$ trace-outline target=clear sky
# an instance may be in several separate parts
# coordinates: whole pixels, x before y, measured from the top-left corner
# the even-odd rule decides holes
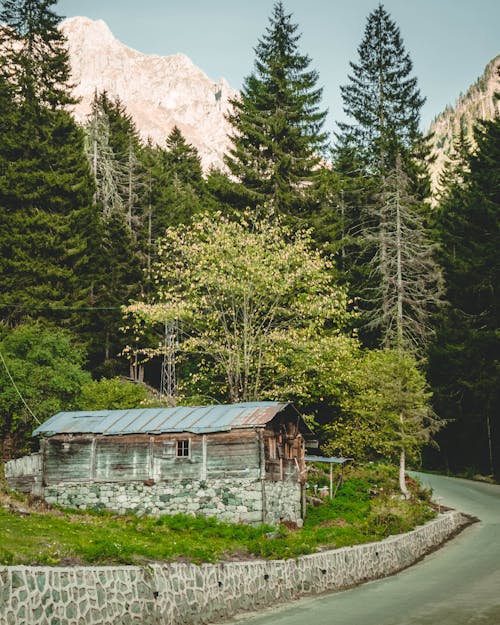
[[[254,47],[265,30],[274,4],[273,0],[59,0],[55,11],[67,17],[81,15],[106,21],[117,40],[144,53],[166,55],[183,52],[212,79],[225,78],[233,88],[239,89],[245,76],[253,70]],[[486,64],[500,52],[500,0],[386,0],[383,4],[400,28],[406,49],[410,53],[421,92],[428,99],[422,111],[422,126],[425,130],[434,117],[448,104],[452,104],[482,73]],[[339,87],[347,82],[350,60],[357,60],[357,48],[362,38],[367,16],[378,4],[377,0],[284,0],[286,10],[292,13],[301,33],[300,50],[311,57],[311,66],[319,71],[320,84],[324,89],[324,108],[329,108],[328,131],[334,130],[335,121],[344,119]]]

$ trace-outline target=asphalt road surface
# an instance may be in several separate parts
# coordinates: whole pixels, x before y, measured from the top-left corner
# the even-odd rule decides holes
[[[424,485],[433,488],[435,498],[439,498],[443,505],[455,508],[479,518],[480,522],[469,527],[443,547],[408,569],[391,577],[368,583],[353,589],[320,597],[303,599],[279,608],[269,609],[255,616],[247,616],[231,621],[252,625],[500,625],[500,486],[426,474],[417,474]]]

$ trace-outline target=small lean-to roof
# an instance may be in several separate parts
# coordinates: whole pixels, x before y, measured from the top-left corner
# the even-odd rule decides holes
[[[305,460],[309,462],[322,462],[330,464],[343,464],[347,462],[352,460],[352,458],[336,457],[311,456],[310,456],[305,456]]]
[[[227,431],[236,428],[246,428],[263,427],[279,413],[293,404],[286,402],[250,402],[244,403],[192,407],[148,408],[141,409],[59,412],[34,430],[33,435],[53,436],[60,434],[91,434],[114,435],[137,434],[155,434],[180,432],[205,433]],[[299,414],[294,411],[299,419]]]

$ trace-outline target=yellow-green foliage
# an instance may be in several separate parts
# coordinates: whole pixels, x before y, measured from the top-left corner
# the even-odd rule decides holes
[[[135,408],[145,403],[149,396],[147,389],[142,385],[122,380],[119,378],[103,378],[98,381],[90,381],[82,386],[81,392],[78,402],[78,408],[82,410],[119,409],[126,409]]]
[[[154,303],[137,302],[126,309],[129,326],[137,333],[137,340],[129,348],[130,352],[154,353],[153,345],[143,344],[147,325],[178,319],[182,322],[181,347],[189,374],[180,382],[186,394],[204,393],[233,401],[254,400],[270,397],[278,398],[309,395],[309,372],[319,363],[331,372],[345,369],[340,365],[345,353],[357,349],[357,342],[339,334],[351,319],[346,290],[334,282],[332,261],[316,249],[309,231],[294,232],[274,216],[254,218],[246,214],[233,221],[217,214],[202,216],[192,225],[168,229],[159,247],[159,259],[154,268]]]

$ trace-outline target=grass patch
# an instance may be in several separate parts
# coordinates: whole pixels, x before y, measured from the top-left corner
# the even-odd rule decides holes
[[[318,507],[308,507],[308,514],[303,529],[293,530],[284,525],[274,528],[266,525],[252,526],[219,522],[215,519],[180,515],[151,518],[130,515],[122,516],[103,511],[93,512],[37,508],[26,500],[19,502],[4,495],[0,501],[0,565],[27,564],[69,565],[74,564],[143,564],[149,562],[185,560],[197,563],[239,558],[290,558],[323,550],[378,540],[390,535],[407,531],[435,516],[430,504],[430,493],[424,491],[411,479],[410,484],[413,495],[411,501],[401,500],[397,494],[397,473],[395,468],[380,463],[348,469],[345,482],[334,500],[326,500]],[[318,471],[317,478],[323,480],[325,476]]]

